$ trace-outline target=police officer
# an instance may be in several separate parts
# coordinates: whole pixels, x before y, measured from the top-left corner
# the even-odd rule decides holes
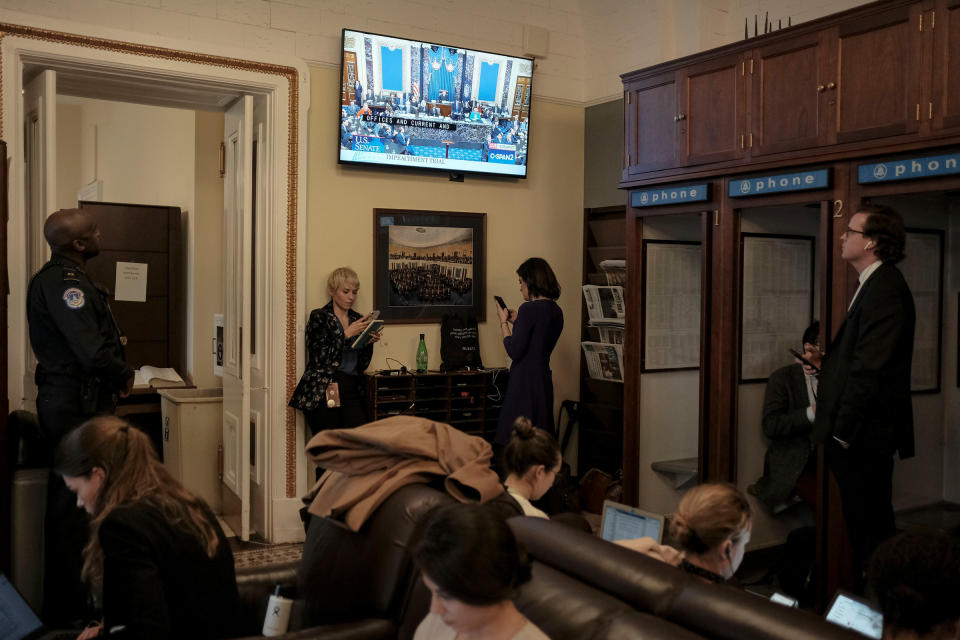
[[[37,408],[41,430],[52,452],[66,433],[94,415],[114,412],[118,396],[127,396],[132,388],[134,373],[126,364],[122,336],[109,308],[106,290],[92,282],[83,269],[87,260],[100,253],[100,231],[90,212],[80,209],[62,209],[50,215],[44,224],[44,235],[53,252],[51,258],[32,279],[28,291],[27,310],[31,343],[38,362],[35,379],[38,387]],[[49,479],[45,531],[44,617],[49,626],[67,624],[83,617],[87,594],[80,579],[82,550],[90,536],[86,514],[76,507],[75,496],[65,487],[63,479],[52,475]]]

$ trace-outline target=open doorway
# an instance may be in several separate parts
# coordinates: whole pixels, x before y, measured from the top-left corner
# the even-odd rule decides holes
[[[23,88],[46,69],[61,74],[61,87],[52,94],[164,107],[192,105],[193,110],[221,112],[243,94],[259,100],[259,112],[264,118],[261,127],[250,126],[243,142],[251,148],[257,142],[256,163],[250,153],[240,170],[262,172],[256,203],[248,187],[246,239],[258,238],[258,250],[248,252],[242,268],[259,290],[260,316],[252,304],[237,325],[261,327],[262,338],[243,342],[247,402],[238,422],[236,459],[244,480],[249,478],[253,507],[254,528],[270,541],[285,541],[302,537],[296,496],[306,488],[297,469],[304,463],[288,453],[299,439],[296,418],[285,409],[287,378],[292,378],[299,353],[295,338],[302,296],[298,296],[296,228],[303,220],[303,163],[298,163],[308,92],[298,92],[307,76],[304,69],[142,46],[133,51],[127,43],[43,32],[14,26],[3,41],[3,62],[16,72],[5,74],[3,119],[12,158],[23,157],[31,129],[23,127],[25,108]],[[24,298],[32,261],[38,259],[37,222],[61,205],[55,186],[58,165],[54,153],[46,153],[47,166],[12,164],[10,203],[10,231],[11,303],[9,329],[11,356],[8,365],[8,394],[13,408],[23,407],[29,396],[29,349],[24,318]],[[196,327],[212,328],[213,320],[194,303],[186,322],[193,330],[188,349],[193,355],[193,367],[213,345],[202,339]],[[186,228],[193,255],[207,257],[196,227]],[[42,203],[33,198],[36,218],[22,214],[32,195],[53,193]],[[50,131],[35,130],[39,147],[50,149]],[[188,265],[187,282],[196,285],[199,263]],[[220,298],[194,289],[191,299]],[[253,412],[250,397],[262,405]],[[252,375],[251,366],[260,366],[259,375]]]

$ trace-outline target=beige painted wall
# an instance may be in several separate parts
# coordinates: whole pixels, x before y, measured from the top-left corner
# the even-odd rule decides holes
[[[552,265],[563,289],[559,302],[567,323],[552,358],[556,400],[578,397],[582,231],[584,109],[536,102],[533,106],[536,122],[529,160],[529,177],[525,180],[497,179],[467,175],[463,183],[451,182],[445,174],[413,173],[339,166],[336,160],[337,112],[324,106],[334,104],[338,85],[338,70],[311,68],[311,95],[307,224],[298,237],[306,245],[306,312],[327,303],[326,280],[330,270],[345,264],[357,270],[362,284],[356,308],[363,312],[373,309],[373,208],[394,208],[480,212],[487,213],[487,321],[479,326],[482,361],[487,367],[507,364],[491,295],[499,294],[513,307],[521,302],[515,271],[523,259],[540,255]],[[413,367],[419,332],[425,332],[431,368],[440,366],[440,325],[390,325],[385,328],[382,342],[375,348],[371,369],[387,368],[387,355]]]
[[[190,224],[193,232],[188,247],[188,255],[192,257],[193,289],[187,316],[192,319],[192,332],[195,337],[192,353],[192,363],[187,361],[197,387],[222,387],[222,378],[213,376],[212,340],[214,336],[213,315],[222,311],[223,270],[222,263],[223,213],[223,180],[219,175],[219,148],[224,136],[224,115],[220,113],[197,111],[195,115],[195,200]]]
[[[101,100],[74,99],[80,106],[80,186],[97,179],[103,180],[103,201],[179,207],[184,211],[191,211],[194,203],[194,116],[192,111]]]
[[[194,321],[178,330],[187,332],[185,371],[199,387],[220,386],[220,379],[213,376],[211,359],[212,315],[219,312],[222,288],[221,260],[223,187],[217,171],[219,144],[223,137],[223,114],[108,101],[61,97],[58,103],[57,164],[58,168],[57,200],[60,207],[76,206],[78,189],[96,179],[103,180],[103,201],[180,207],[184,214],[183,238],[187,261],[184,285],[187,291],[187,316]]]

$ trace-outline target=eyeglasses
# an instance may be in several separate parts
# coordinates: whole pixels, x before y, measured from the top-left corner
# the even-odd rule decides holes
[[[846,230],[846,232],[850,233],[854,233],[862,235],[864,235],[864,231],[854,229],[848,226]]]

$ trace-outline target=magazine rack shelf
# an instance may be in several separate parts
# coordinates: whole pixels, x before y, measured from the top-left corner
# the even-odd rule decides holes
[[[372,421],[396,415],[412,415],[449,424],[469,434],[482,437],[489,441],[493,441],[506,389],[509,372],[504,367],[474,371],[463,371],[415,373],[378,372],[367,375],[368,413]]]
[[[580,403],[577,472],[581,477],[589,468],[597,468],[613,475],[623,467],[623,363],[621,354],[618,364],[619,373],[613,365],[613,358],[602,361],[599,375],[591,377],[587,354],[590,350],[581,348]],[[624,260],[626,256],[625,239],[625,206],[584,209],[583,284],[601,287],[620,286],[626,291],[625,268],[621,274],[609,267],[611,261]],[[580,293],[582,314],[582,341],[594,345],[621,342],[608,350],[622,354],[623,331],[607,324],[602,331],[590,325],[590,316],[583,293]],[[600,266],[603,261],[608,267],[606,271]]]

